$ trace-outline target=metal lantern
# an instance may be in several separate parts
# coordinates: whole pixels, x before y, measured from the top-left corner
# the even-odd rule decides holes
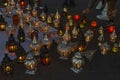
[[[41,26],[41,22],[38,17],[35,17],[35,21],[34,19],[33,24],[35,28],[39,28]]]
[[[58,11],[56,11],[55,18],[56,19],[60,19],[60,15]]]
[[[79,26],[81,27],[79,28],[84,28],[86,26],[81,22]]]
[[[47,18],[47,23],[50,24],[52,23],[52,17],[49,15]]]
[[[5,54],[5,56],[2,61],[1,64],[1,68],[4,73],[8,75],[13,73],[13,66],[12,61],[8,56],[8,54]]]
[[[99,34],[103,34],[104,32],[104,30],[102,26],[99,28]]]
[[[50,25],[46,23],[43,23],[41,26],[40,31],[44,33],[50,32],[49,31],[50,29]]]
[[[72,36],[73,38],[77,38],[79,31],[80,30],[76,28],[76,27],[75,25],[72,31]]]
[[[59,19],[56,19],[52,22],[54,22],[54,27],[59,27],[60,21]]]
[[[28,2],[28,4],[26,8],[27,11],[30,11],[32,9],[30,4]]]
[[[110,45],[106,42],[102,43],[101,43],[100,47],[101,51],[101,54],[105,55],[105,53],[106,55],[109,50],[110,52]]]
[[[72,50],[72,49],[70,45],[66,45],[66,44],[67,43],[63,42],[59,44],[58,43],[57,50],[58,54],[60,55],[60,59],[68,59],[68,56],[71,54]]]
[[[37,67],[37,60],[33,57],[32,53],[29,53],[26,57],[24,64],[26,68],[26,69],[25,73],[28,74],[34,75],[36,71]]]
[[[35,17],[39,14],[38,13],[35,7],[33,7],[32,13],[33,17]]]
[[[40,16],[43,22],[44,21],[46,20],[46,15],[43,10]]]
[[[20,19],[19,26],[22,28],[26,27],[25,26],[24,19],[21,17]]]
[[[31,14],[29,10],[25,15],[24,13],[24,19],[26,23],[30,23],[31,19]]]
[[[104,43],[105,38],[104,40],[104,36],[105,35],[101,34],[100,35],[98,38],[98,45],[100,46],[103,41]]]
[[[67,41],[67,42],[71,40],[71,37],[69,33],[68,34],[68,29],[66,27],[66,30],[63,36],[62,35],[63,40]]]
[[[0,12],[0,31],[5,31],[6,29],[6,23],[4,19],[4,18]]]
[[[13,35],[14,34],[11,34],[8,39],[8,41],[6,41],[6,47],[9,52],[15,52],[17,49],[17,43],[14,38]]]
[[[117,33],[116,35],[115,29],[110,35],[110,40],[111,42],[115,42],[117,38]]]
[[[49,54],[49,50],[45,44],[41,49],[41,55],[40,56],[41,62],[43,65],[47,65],[50,64],[51,60],[51,58]]]
[[[52,39],[47,36],[49,35],[45,34],[43,39],[41,40],[40,45],[41,47],[45,45],[47,45],[47,48],[50,49],[52,43]]]
[[[19,27],[19,28],[18,32],[17,37],[19,41],[20,42],[24,42],[25,40],[25,33],[23,29],[24,28]]]
[[[114,43],[113,47],[112,48],[112,52],[117,53],[119,51],[119,47],[117,43]]]
[[[32,41],[34,37],[38,40],[38,32],[35,28],[31,33],[31,37],[30,35],[31,39]]]
[[[34,35],[31,45],[30,43],[30,48],[32,51],[34,56],[39,56],[40,54],[40,50],[39,52],[40,48],[40,45],[39,47],[38,41]]]
[[[17,62],[19,63],[23,63],[25,61],[26,57],[26,52],[24,48],[22,47],[20,43],[19,42],[18,47],[15,53],[16,53],[17,58],[16,59]]]
[[[24,15],[23,14],[23,11],[20,7],[19,5],[16,11],[16,14],[20,16]]]
[[[84,33],[85,39],[86,42],[90,42],[93,37],[93,31],[89,29]]]
[[[72,63],[73,67],[71,67],[71,70],[75,72],[76,73],[78,73],[82,70],[85,63],[84,59],[80,53],[81,52],[76,52],[78,53],[75,53],[74,57],[72,59]]]
[[[69,26],[72,27],[73,25],[74,24],[72,19],[69,19]]]

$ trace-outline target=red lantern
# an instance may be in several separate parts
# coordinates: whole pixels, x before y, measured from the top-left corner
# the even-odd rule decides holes
[[[92,21],[91,24],[92,27],[96,27],[97,26],[97,22],[96,21]]]
[[[20,2],[20,4],[22,7],[25,6],[25,2],[26,1],[22,0]]]
[[[79,21],[80,19],[80,17],[77,13],[75,16],[74,14],[74,19],[75,21]]]
[[[115,29],[115,27],[113,26],[109,26],[108,28],[108,32],[112,33]]]

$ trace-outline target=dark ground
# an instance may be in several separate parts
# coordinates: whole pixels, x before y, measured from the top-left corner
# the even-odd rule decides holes
[[[56,47],[56,45],[53,45],[51,49],[50,54],[52,58],[51,64],[48,66],[44,66],[40,64],[38,65],[36,74],[34,75],[29,75],[25,74],[25,69],[23,65],[21,64],[15,64],[14,76],[2,76],[4,75],[0,74],[0,80],[120,80],[120,54],[119,52],[115,54],[110,52],[106,55],[101,55],[99,50],[97,50],[95,56],[94,54],[93,60],[89,63],[90,62],[86,62],[86,64],[83,70],[83,71],[78,74],[77,74],[70,70],[71,65],[72,67],[71,60],[72,54],[69,59],[65,61],[64,60],[60,60],[59,57],[58,53],[55,51]],[[43,0],[43,3],[47,3],[49,11],[51,12],[55,12],[56,9],[57,11],[57,8],[60,12],[61,10],[63,0]],[[87,6],[88,0],[75,0],[76,2],[76,7],[74,8],[70,8],[72,14],[79,13],[81,15],[82,10],[86,8]],[[99,27],[101,25],[105,26],[107,22],[96,19],[96,14],[99,14],[99,10],[95,11],[95,9],[93,9],[93,10],[88,16],[88,26],[91,20],[97,20],[98,24]],[[116,30],[118,34],[118,38],[119,36],[120,30],[119,26],[120,26],[119,22],[120,20],[120,14],[116,16],[115,22],[116,26]],[[94,38],[92,42],[89,45],[88,49],[97,49],[96,44],[97,46],[96,38]],[[105,28],[106,33],[105,31],[106,36],[106,40],[110,40],[108,38],[108,33]],[[98,31],[94,30],[96,34],[96,32]],[[0,45],[2,46],[1,43]],[[119,0],[118,2],[120,2]]]

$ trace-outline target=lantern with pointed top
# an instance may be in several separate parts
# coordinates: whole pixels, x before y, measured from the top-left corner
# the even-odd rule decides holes
[[[80,30],[76,28],[76,27],[75,25],[72,31],[72,34],[73,38],[77,38],[79,31]]]
[[[101,42],[100,48],[101,50],[101,54],[105,55],[106,54],[107,54],[109,50],[110,52],[110,45],[106,42],[102,43]]]
[[[85,63],[85,61],[81,54],[79,53],[81,52],[76,52],[78,53],[75,53],[74,57],[72,59],[72,63],[73,67],[71,67],[71,70],[75,72],[76,73],[78,73],[82,70]]]
[[[16,4],[14,0],[11,0],[10,5],[14,8]]]
[[[65,4],[63,7],[63,11],[62,15],[65,16],[67,16],[68,12],[67,6]]]
[[[115,29],[110,35],[110,40],[111,42],[115,42],[117,38],[117,33],[116,35]]]
[[[117,43],[114,43],[113,48],[112,46],[112,51],[113,53],[117,53],[119,51],[119,47]]]
[[[6,29],[6,23],[2,14],[1,12],[0,15],[0,31],[5,31]]]
[[[98,44],[100,47],[101,43],[105,42],[104,41],[104,36],[105,35],[101,34],[100,35],[98,38]]]
[[[17,49],[17,43],[14,38],[12,33],[11,35],[10,33],[9,39],[8,37],[8,41],[6,41],[6,47],[9,52],[15,52]]]
[[[90,42],[93,37],[93,31],[89,29],[84,33],[85,39],[86,42]]]
[[[35,7],[33,7],[32,13],[33,17],[35,17],[39,14],[38,13]]]
[[[71,37],[69,33],[67,27],[66,30],[63,36],[62,35],[63,40],[68,41],[72,40],[71,39]]]
[[[16,59],[17,62],[19,63],[23,63],[25,61],[26,57],[26,52],[24,48],[22,47],[20,43],[19,42],[18,47],[15,53],[16,53],[17,58]]]
[[[60,19],[61,16],[60,15],[58,11],[56,11],[55,18],[56,19]]]
[[[72,27],[73,25],[74,24],[72,19],[69,19],[69,26]]]
[[[9,58],[7,53],[6,53],[1,63],[1,68],[3,72],[7,75],[14,73],[13,72],[13,64],[11,59]]]
[[[43,10],[40,16],[43,22],[44,21],[46,20],[46,15]]]
[[[52,23],[52,17],[49,15],[47,18],[47,23],[50,24]]]
[[[99,30],[99,34],[103,34],[104,32],[104,30],[102,26],[100,26]]]
[[[27,11],[31,11],[31,9],[32,9],[30,4],[28,2],[28,4],[26,8]]]
[[[54,27],[59,27],[60,21],[59,19],[56,19],[52,22],[54,22]]]
[[[39,47],[38,40],[37,41],[36,36],[34,36],[31,44],[30,45],[30,49],[31,49],[34,56],[39,56],[40,54],[40,50],[39,52],[40,48],[40,45]]]
[[[19,26],[22,28],[26,27],[25,26],[24,20],[21,16]]]
[[[44,45],[41,49],[41,55],[40,56],[41,62],[43,65],[47,65],[50,64],[51,60],[51,58],[49,54],[49,48],[48,50],[47,45]]]
[[[52,39],[48,37],[48,35],[46,33],[41,41],[40,46],[41,44],[41,47],[45,45],[47,45],[47,48],[50,49],[52,43]]]
[[[37,41],[38,39],[38,31],[35,29],[34,29],[31,34],[31,40],[35,39],[33,38],[35,37]]]
[[[25,33],[23,29],[24,28],[19,27],[19,28],[18,32],[17,37],[19,41],[20,42],[24,42],[25,40]]]
[[[26,69],[25,73],[27,74],[34,75],[36,71],[37,67],[37,60],[33,57],[32,53],[29,53],[26,57],[26,58],[24,62],[25,67]]]
[[[29,11],[25,14],[24,15],[24,19],[26,23],[30,24],[31,19],[32,15],[31,17],[31,12]]]

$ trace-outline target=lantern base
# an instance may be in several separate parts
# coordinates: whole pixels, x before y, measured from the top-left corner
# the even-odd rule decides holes
[[[26,70],[25,73],[27,74],[34,75],[36,71],[36,69],[34,70]]]
[[[69,59],[66,57],[62,57],[61,55],[60,59],[65,60]]]
[[[83,70],[83,68],[77,69],[75,67],[71,67],[70,69],[77,74]]]

